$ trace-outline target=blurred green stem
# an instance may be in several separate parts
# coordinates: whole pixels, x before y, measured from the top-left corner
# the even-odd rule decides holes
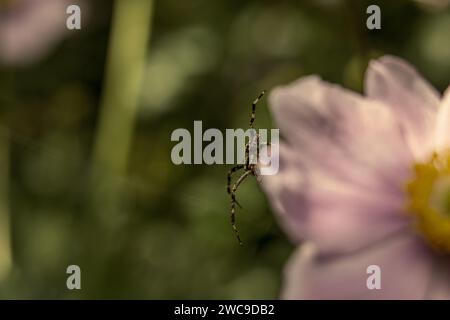
[[[11,236],[10,223],[9,196],[9,135],[7,129],[1,129],[0,140],[0,283],[7,277],[11,269],[12,265]]]
[[[103,93],[101,100],[99,121],[97,135],[95,139],[93,159],[93,193],[94,209],[98,212],[100,203],[102,211],[108,211],[105,206],[116,206],[119,196],[119,187],[126,173],[129,152],[135,125],[149,38],[151,34],[153,6],[153,0],[116,0],[114,9],[106,69],[106,75]]]

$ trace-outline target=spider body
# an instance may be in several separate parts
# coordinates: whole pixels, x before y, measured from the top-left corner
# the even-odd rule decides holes
[[[242,244],[238,229],[237,230],[235,215],[237,205],[242,208],[236,198],[236,192],[240,184],[248,177],[252,175],[258,179],[259,177],[258,163],[259,149],[259,134],[256,134],[248,140],[250,141],[245,146],[245,159],[244,164],[239,164],[230,169],[227,176],[227,191],[231,198],[230,219],[231,224],[239,244]],[[252,104],[252,111],[249,125],[249,129],[253,129],[253,125],[256,117],[256,106],[259,101],[264,95],[266,91],[262,91],[260,95],[256,98]],[[232,186],[231,184],[233,174],[242,170],[244,171],[236,180]],[[250,153],[250,148],[256,148],[256,161],[252,159],[255,155]]]

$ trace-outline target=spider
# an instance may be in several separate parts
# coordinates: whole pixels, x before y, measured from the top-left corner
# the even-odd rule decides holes
[[[257,163],[250,162],[251,155],[249,153],[250,148],[250,144],[255,143],[255,141],[250,140],[245,146],[245,164],[239,164],[230,169],[227,176],[227,191],[231,198],[230,221],[236,237],[240,245],[242,245],[242,243],[239,232],[237,228],[235,220],[235,216],[236,206],[242,207],[239,203],[236,198],[236,191],[239,186],[248,176],[252,175],[258,178],[259,172]],[[252,104],[252,111],[249,125],[249,129],[254,129],[253,125],[255,120],[256,110],[256,106],[260,99],[265,95],[266,91],[264,89],[260,94],[254,101]],[[235,182],[231,188],[231,181],[233,174],[243,169],[244,171]],[[256,147],[257,158],[259,154],[259,134],[256,134]]]

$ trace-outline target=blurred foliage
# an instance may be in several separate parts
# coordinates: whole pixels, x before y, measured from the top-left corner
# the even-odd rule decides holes
[[[149,48],[141,97],[130,150],[127,174],[113,178],[120,187],[122,200],[119,211],[112,214],[106,202],[96,206],[96,210],[105,210],[99,215],[89,204],[94,140],[99,119],[99,102],[103,86],[113,1],[93,1],[89,20],[81,31],[74,31],[41,62],[24,67],[0,66],[0,149],[9,151],[9,161],[1,161],[3,175],[0,185],[9,184],[0,191],[8,194],[13,263],[11,273],[0,281],[0,298],[137,298],[141,299],[202,298],[276,298],[281,284],[283,266],[293,248],[280,229],[265,197],[254,179],[246,181],[237,194],[244,208],[238,211],[237,220],[245,245],[239,247],[229,224],[229,200],[225,190],[227,166],[216,165],[174,166],[170,159],[171,148],[170,133],[177,128],[193,129],[193,120],[202,120],[204,127],[224,129],[247,126],[251,101],[263,89],[288,82],[306,74],[317,73],[327,80],[358,90],[362,88],[363,73],[370,58],[386,53],[398,55],[412,61],[441,91],[447,87],[450,70],[450,11],[419,1],[269,0],[249,1],[227,0],[156,1],[151,42]],[[375,3],[382,7],[382,30],[369,31],[365,27],[367,5]],[[78,264],[82,271],[82,291],[66,290],[66,266]],[[264,101],[258,109],[256,127],[275,127]]]

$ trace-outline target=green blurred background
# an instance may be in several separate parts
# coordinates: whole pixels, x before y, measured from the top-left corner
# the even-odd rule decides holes
[[[121,0],[115,1],[98,0],[84,2],[82,10],[82,31],[70,31],[42,58],[24,65],[3,63],[0,67],[0,298],[127,299],[255,299],[276,298],[282,281],[282,268],[294,248],[277,225],[276,219],[255,179],[248,179],[237,193],[243,208],[237,212],[237,222],[245,245],[239,247],[229,223],[229,199],[226,193],[226,165],[174,165],[171,161],[171,132],[178,127],[192,131],[194,120],[202,120],[204,128],[245,128],[248,122],[251,102],[261,91],[312,73],[355,90],[361,90],[363,73],[369,59],[387,53],[398,55],[412,62],[441,91],[447,87],[450,71],[450,12],[444,0],[415,1],[277,0],[242,1],[234,0]],[[66,267],[72,264],[80,265],[82,273],[82,290],[69,291],[66,287]],[[377,3],[382,9],[382,30],[366,30],[366,7]],[[257,111],[256,128],[275,127],[264,100]],[[0,10],[12,10],[20,0],[4,1],[0,2]]]

